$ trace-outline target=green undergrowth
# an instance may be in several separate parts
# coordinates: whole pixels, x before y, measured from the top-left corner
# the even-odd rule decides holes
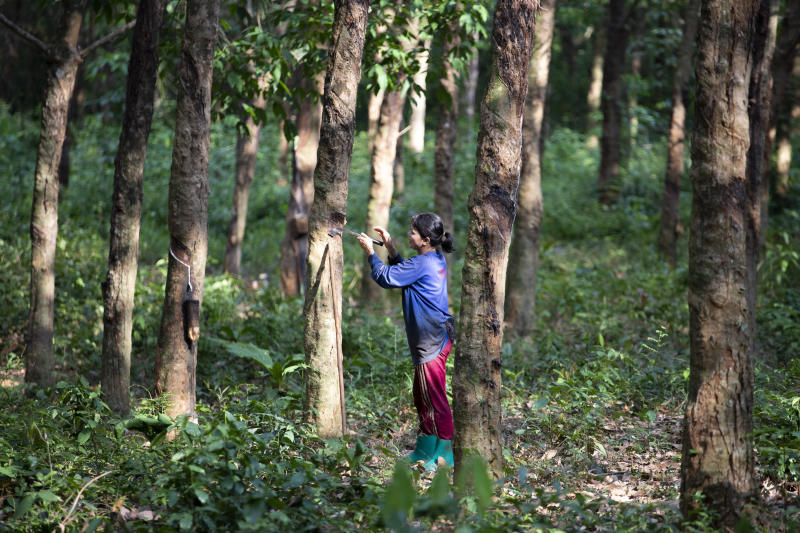
[[[664,147],[636,146],[619,184],[620,200],[616,207],[600,207],[593,194],[597,155],[578,133],[554,130],[545,153],[543,189],[545,208],[535,327],[528,337],[506,336],[502,351],[505,477],[492,482],[481,460],[469,459],[455,476],[445,469],[432,476],[397,462],[413,443],[416,422],[411,397],[411,368],[396,294],[388,311],[359,302],[364,258],[354,239],[345,239],[343,341],[348,437],[323,441],[303,421],[304,374],[302,298],[282,299],[276,280],[288,189],[278,159],[275,127],[264,131],[258,176],[253,185],[241,279],[220,273],[231,193],[234,137],[230,124],[215,124],[212,137],[209,258],[198,350],[196,419],[171,420],[162,414],[165,399],[153,394],[153,371],[166,272],[166,197],[170,160],[170,128],[155,123],[149,149],[133,333],[132,374],[133,412],[122,419],[107,410],[98,387],[102,336],[100,281],[104,278],[115,127],[88,116],[74,149],[72,182],[62,196],[56,279],[56,354],[60,384],[46,391],[20,384],[27,303],[29,249],[27,230],[36,124],[0,109],[0,161],[10,179],[0,182],[0,269],[0,344],[0,531],[230,531],[577,531],[709,531],[710,516],[702,513],[682,524],[678,509],[680,436],[689,360],[686,237],[682,236],[675,270],[657,256],[655,244]],[[773,215],[761,272],[754,442],[765,510],[783,527],[797,527],[800,438],[800,316],[799,207],[790,205]],[[393,202],[390,229],[402,244],[411,213],[432,208],[433,138],[429,136],[424,154],[405,156],[406,193]],[[359,131],[354,148],[347,226],[362,229],[370,175],[364,135]],[[456,173],[457,191],[470,190],[474,167],[474,134],[461,134]],[[450,302],[458,315],[462,251],[457,249],[451,269]],[[467,218],[465,192],[456,199],[455,243],[463,242]],[[680,210],[687,223],[689,191],[684,187]]]

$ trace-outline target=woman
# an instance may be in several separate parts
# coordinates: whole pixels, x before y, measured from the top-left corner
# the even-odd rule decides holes
[[[360,245],[368,255],[372,279],[385,288],[401,288],[406,331],[414,369],[413,397],[419,420],[419,432],[414,451],[407,457],[411,462],[424,461],[425,468],[430,471],[435,470],[440,457],[453,467],[452,437],[453,433],[453,420],[445,389],[446,382],[445,365],[453,345],[453,317],[448,311],[447,278],[447,264],[439,248],[448,253],[453,251],[453,237],[449,232],[445,232],[441,218],[433,213],[419,213],[412,217],[408,240],[410,247],[417,252],[416,256],[406,260],[401,257],[388,231],[380,226],[374,228],[384,242],[389,256],[389,265],[383,264],[374,252],[372,239],[363,233],[358,238]]]

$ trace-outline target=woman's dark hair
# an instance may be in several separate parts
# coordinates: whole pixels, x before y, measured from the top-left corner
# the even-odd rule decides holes
[[[413,215],[411,221],[412,226],[422,238],[429,238],[431,245],[435,248],[440,246],[444,252],[451,253],[453,250],[453,236],[448,232],[444,231],[442,219],[435,213],[426,212]]]

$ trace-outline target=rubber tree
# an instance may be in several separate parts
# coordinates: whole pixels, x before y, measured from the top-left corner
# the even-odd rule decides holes
[[[694,128],[691,146],[692,167],[690,173],[693,190],[689,243],[690,373],[682,439],[681,489],[681,508],[686,516],[701,505],[719,515],[717,526],[733,527],[745,503],[755,492],[752,439],[753,421],[753,368],[750,352],[750,332],[747,326],[747,298],[743,288],[747,284],[746,209],[747,204],[746,161],[750,141],[748,105],[753,23],[757,8],[757,0],[737,1],[733,10],[728,0],[703,0],[698,31]],[[702,491],[702,503],[695,496]]]
[[[45,43],[0,13],[0,22],[16,35],[41,52],[48,65],[42,107],[42,116],[35,168],[30,230],[31,248],[30,301],[25,358],[25,382],[49,385],[55,381],[55,362],[53,344],[55,284],[55,259],[58,230],[58,212],[59,190],[58,171],[67,127],[69,102],[74,88],[78,66],[95,49],[118,38],[134,26],[131,22],[82,49],[78,50],[78,41],[87,0],[66,0],[60,3],[59,24],[52,43]]]
[[[629,17],[628,0],[609,0],[607,12],[606,45],[603,66],[601,108],[603,116],[600,159],[597,184],[600,202],[606,204],[614,203],[618,195],[622,140],[622,130],[624,94],[623,76],[626,63],[626,55],[629,33]]]
[[[751,342],[755,343],[756,333],[756,318],[758,271],[760,252],[761,235],[767,228],[761,226],[761,207],[762,189],[769,186],[765,174],[766,163],[765,158],[766,141],[770,110],[770,98],[772,94],[772,75],[771,68],[775,49],[778,19],[778,0],[761,0],[754,21],[754,32],[752,50],[752,66],[749,91],[749,116],[750,142],[747,156],[746,179],[748,202],[746,209],[747,237],[747,282],[746,289],[748,321]]]
[[[341,437],[346,429],[346,418],[342,366],[342,346],[341,327],[343,254],[341,236],[331,237],[328,231],[345,223],[349,172],[353,146],[357,89],[361,76],[361,66],[369,5],[368,0],[344,0],[335,4],[334,21],[322,102],[323,109],[316,169],[314,173],[315,192],[309,220],[309,248],[307,268],[308,287],[305,294],[304,315],[304,347],[307,363],[305,409],[307,419],[313,423],[320,438]]]
[[[661,207],[660,227],[658,241],[658,249],[674,268],[676,260],[676,246],[678,235],[680,187],[684,170],[685,124],[687,93],[699,13],[700,0],[689,0],[686,9],[683,30],[676,60],[676,67],[672,81],[671,100],[672,104],[669,127],[667,151],[667,159]]]
[[[109,241],[108,270],[102,286],[104,308],[101,383],[105,401],[116,413],[127,414],[130,407],[130,375],[132,340],[132,328],[143,193],[143,175],[147,144],[152,122],[159,56],[158,52],[159,36],[167,0],[141,0],[138,7],[129,62],[124,115],[115,163]]]
[[[592,45],[592,58],[590,70],[590,79],[586,98],[587,106],[586,124],[587,140],[587,146],[594,148],[600,144],[596,130],[597,126],[597,117],[600,111],[603,83],[604,54],[606,42],[605,35],[605,30],[602,26],[593,32],[591,41]]]
[[[669,131],[667,139],[667,165],[664,177],[664,190],[661,196],[661,219],[658,235],[658,249],[674,268],[677,254],[679,211],[681,184],[683,177],[683,157],[686,134],[686,104],[689,85],[689,76],[691,72],[695,38],[697,34],[697,19],[700,9],[700,0],[688,0],[684,17],[683,28],[674,73],[672,77],[672,108],[670,112]]]
[[[306,282],[306,268],[308,248],[308,219],[314,196],[314,173],[317,161],[322,110],[322,99],[309,97],[302,100],[296,114],[295,123],[297,134],[292,152],[292,180],[290,186],[289,202],[286,217],[286,228],[281,247],[280,269],[281,273],[281,287],[285,297],[299,295]],[[317,94],[322,92],[323,78],[321,74],[316,80],[304,79],[299,83],[314,86]]]
[[[412,88],[409,96],[411,111],[409,120],[408,139],[407,143],[409,152],[416,154],[422,153],[424,149],[425,123],[427,98],[426,89],[426,80],[428,71],[429,53],[431,45],[431,39],[427,36],[420,35],[420,22],[416,17],[412,17],[410,31],[421,43],[421,49],[417,56],[419,64],[419,69],[413,76],[413,84],[419,87],[419,90]]]
[[[522,130],[522,163],[517,203],[517,216],[514,226],[508,266],[505,308],[506,322],[514,333],[521,336],[528,335],[533,327],[536,293],[536,284],[539,261],[539,246],[543,207],[541,184],[542,128],[548,84],[550,62],[555,21],[556,0],[541,0],[534,33],[534,45],[528,74],[529,80]]]
[[[400,127],[403,117],[403,112],[408,92],[407,74],[400,70],[392,81],[392,85],[385,91],[380,109],[378,124],[372,144],[370,174],[370,186],[365,224],[365,233],[377,237],[372,228],[376,226],[388,227],[390,208],[394,190],[394,171]],[[371,268],[365,260],[363,267],[365,271],[361,279],[361,292],[365,301],[375,302],[381,305],[385,303],[387,293],[371,279],[369,272]],[[403,55],[410,55],[417,44],[416,34],[411,32],[399,42]],[[385,262],[385,251],[382,246],[377,252]],[[396,7],[399,13],[403,8],[401,0]],[[387,54],[395,51],[387,50]]]
[[[235,178],[232,213],[227,232],[226,248],[223,266],[224,271],[236,275],[240,274],[241,266],[242,245],[245,233],[250,190],[255,174],[257,157],[261,128],[252,115],[246,114],[244,131],[237,131]],[[259,94],[249,105],[255,108],[263,108],[266,100]]]
[[[533,0],[499,0],[496,5],[491,41],[493,45],[487,91],[481,103],[475,181],[468,202],[469,216],[462,281],[462,296],[456,347],[453,383],[453,401],[455,428],[454,446],[455,464],[457,472],[468,456],[477,453],[487,460],[490,469],[497,478],[503,474],[501,395],[501,353],[505,276],[511,232],[516,210],[515,200],[521,165],[521,138],[522,120],[528,83],[528,73],[533,44],[534,16],[537,2]]]
[[[441,64],[443,73],[440,83],[443,90],[437,105],[438,111],[434,153],[434,205],[435,211],[442,219],[445,231],[454,232],[454,188],[456,145],[458,132],[459,102],[458,71],[450,58],[451,53],[460,46],[460,40],[453,21],[443,38]],[[448,273],[452,264],[452,255],[447,253]]]
[[[219,18],[219,0],[187,0],[186,16],[178,75],[180,81],[176,107],[176,119],[168,200],[168,219],[170,238],[168,249],[168,267],[163,308],[157,346],[155,372],[156,380],[155,389],[157,394],[167,396],[166,415],[194,415],[196,395],[197,331],[190,331],[192,313],[184,310],[184,302],[196,301],[198,308],[202,306],[208,235],[207,227],[209,184],[208,179],[211,89],[214,53],[216,44]]]
[[[772,71],[774,76],[767,144],[765,148],[765,155],[768,165],[771,165],[773,146],[777,151],[774,164],[769,169],[774,181],[774,195],[778,204],[785,202],[789,187],[789,176],[792,148],[790,139],[791,135],[792,105],[793,95],[791,90],[793,70],[800,40],[800,0],[786,0],[775,52],[773,59]],[[766,227],[768,212],[769,189],[765,189],[762,204],[762,226]]]

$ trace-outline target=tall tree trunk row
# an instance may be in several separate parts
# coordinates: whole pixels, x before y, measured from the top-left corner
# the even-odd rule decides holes
[[[156,393],[168,396],[167,415],[194,414],[196,399],[196,373],[197,343],[186,338],[184,327],[189,314],[183,311],[184,301],[190,298],[202,304],[208,236],[207,227],[209,184],[208,177],[212,64],[216,44],[219,15],[219,0],[188,0],[186,8],[186,20],[178,75],[180,83],[176,108],[176,121],[169,192],[169,259],[164,302],[156,354]],[[184,265],[191,266],[191,275]],[[193,290],[188,292],[190,282]]]
[[[76,48],[80,31],[85,1],[64,1],[58,42],[51,46],[42,117],[35,172],[30,231],[31,241],[31,261],[30,302],[27,345],[25,352],[25,382],[47,385],[54,383],[54,351],[53,347],[56,243],[58,232],[58,207],[59,193],[58,170],[67,125],[68,107],[73,89],[80,60]]]
[[[680,187],[684,170],[685,124],[687,92],[698,20],[700,0],[689,0],[686,9],[684,26],[677,58],[676,70],[673,79],[671,95],[672,105],[670,124],[668,136],[668,149],[658,244],[659,250],[667,258],[671,265],[675,265],[677,253],[676,246],[678,236]]]
[[[477,453],[487,460],[490,469],[497,478],[503,475],[501,395],[501,353],[505,276],[511,232],[516,210],[515,202],[521,163],[521,129],[528,83],[528,71],[532,50],[535,8],[537,3],[532,0],[498,0],[496,7],[492,34],[493,56],[487,91],[481,105],[475,181],[468,203],[470,217],[467,233],[464,265],[462,275],[462,295],[453,384],[455,430],[454,445],[456,471],[469,455]]]
[[[353,143],[357,89],[361,76],[361,66],[369,5],[368,0],[345,0],[336,3],[327,71],[325,80],[317,166],[314,173],[315,193],[309,221],[308,285],[304,308],[304,346],[307,364],[305,409],[307,417],[315,426],[320,437],[341,437],[344,432],[346,419],[341,368],[341,327],[343,255],[341,237],[331,237],[328,233],[330,229],[342,226],[346,220],[347,190]]]
[[[107,277],[102,285],[104,306],[103,323],[103,344],[101,382],[106,403],[117,412],[126,414],[130,407],[130,379],[132,323],[138,263],[138,252],[143,190],[142,184],[147,142],[152,122],[158,62],[159,33],[167,0],[141,0],[138,10],[129,64],[124,117],[115,164]]]
[[[528,90],[522,128],[522,163],[519,189],[517,199],[518,209],[509,256],[505,310],[506,321],[518,336],[528,335],[533,327],[534,320],[540,236],[543,208],[541,184],[541,152],[542,130],[547,92],[556,7],[556,0],[541,0],[534,33],[533,51],[529,72]]]

